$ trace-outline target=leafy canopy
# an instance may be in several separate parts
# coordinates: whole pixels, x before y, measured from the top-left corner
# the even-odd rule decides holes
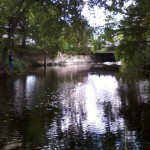
[[[106,19],[106,24],[105,25],[103,30],[104,31],[100,33],[104,35],[102,36],[100,35],[98,39],[103,39],[101,38],[108,37],[104,39],[106,44],[108,41],[115,47],[116,57],[123,62],[123,63],[126,67],[127,68],[133,68],[130,70],[132,70],[138,67],[142,67],[147,65],[150,64],[150,39],[149,41],[150,35],[150,1],[148,0],[111,0],[113,1],[107,0],[89,0],[88,2],[91,7],[95,5],[105,8],[105,10],[106,18],[115,18],[117,14],[118,15],[122,14],[122,19],[117,23],[116,24],[115,20],[110,22],[110,19]],[[103,44],[103,40],[99,40],[100,43]],[[107,47],[107,43],[105,46]]]

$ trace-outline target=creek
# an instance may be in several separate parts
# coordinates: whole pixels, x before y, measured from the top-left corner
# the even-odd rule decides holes
[[[93,67],[95,66],[89,64],[87,65],[78,65],[62,66],[48,67],[46,71],[42,68],[39,68],[21,76],[13,76],[6,80],[0,80],[0,149],[5,150],[15,149],[16,150],[45,150],[120,150],[150,150],[150,81],[146,78],[140,78],[137,80],[125,80],[120,76],[119,71]]]

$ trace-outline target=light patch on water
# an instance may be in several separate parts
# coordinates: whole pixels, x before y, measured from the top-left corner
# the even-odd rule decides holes
[[[88,78],[85,82],[79,82],[75,84],[74,83],[66,84],[66,83],[61,85],[61,91],[60,95],[62,107],[63,115],[62,127],[62,131],[68,130],[69,127],[73,125],[74,127],[75,125],[77,129],[79,127],[78,126],[82,124],[83,128],[84,131],[88,131],[90,130],[93,132],[103,134],[109,131],[110,132],[115,132],[124,128],[124,123],[123,119],[119,117],[119,109],[121,105],[120,99],[119,99],[117,91],[118,85],[116,78],[110,75],[105,76],[103,75],[97,76],[99,75],[90,75],[89,73]]]
[[[26,81],[26,93],[25,91],[26,95],[27,98],[31,96],[34,90],[34,88],[36,84],[36,77],[34,76],[27,76]]]
[[[117,129],[118,131],[118,125],[121,123],[123,126],[123,119],[120,119],[119,123],[118,121],[117,123],[115,118],[119,112],[119,108],[121,104],[119,97],[117,95],[117,91],[118,85],[115,77],[114,77],[110,75],[105,76],[103,75],[100,76],[96,75],[89,75],[87,84],[86,85],[86,100],[87,118],[87,122],[88,124],[93,126],[93,128],[97,129],[96,132],[103,133],[107,132],[106,131],[106,127],[109,121],[110,122],[111,122],[111,125],[109,124],[110,131],[115,132]],[[111,118],[111,120],[113,119],[113,121],[111,121],[110,120],[111,114],[113,114],[113,118]],[[104,118],[105,114],[106,114],[108,118]],[[107,113],[105,109],[108,107]]]
[[[36,92],[39,87],[39,81],[36,76],[30,75],[26,77],[25,82],[22,81],[22,79],[18,79],[13,83],[12,84],[14,91],[12,94],[13,94],[13,102],[12,102],[14,106],[14,110],[17,111],[18,114],[21,114],[24,108],[25,107],[29,109],[31,109],[33,102],[33,97],[34,97]]]
[[[12,101],[14,108],[14,110],[17,111],[18,114],[20,112],[21,114],[23,107],[23,100],[22,102],[23,94],[23,90],[22,81],[19,79],[15,81],[13,87],[14,87],[13,98],[13,103]]]

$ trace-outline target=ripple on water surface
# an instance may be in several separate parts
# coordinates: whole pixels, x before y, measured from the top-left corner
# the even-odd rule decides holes
[[[9,94],[4,94],[0,93],[2,99],[0,102],[1,106],[0,122],[1,120],[0,129],[0,146],[6,149],[10,148],[35,149],[90,149],[88,150],[97,149],[120,149],[124,148],[133,149],[147,149],[149,146],[149,132],[145,133],[145,131],[149,131],[148,122],[149,111],[143,110],[146,115],[141,125],[140,116],[145,114],[136,111],[134,108],[139,105],[133,105],[129,102],[135,102],[139,97],[132,85],[131,87],[127,84],[122,84],[121,79],[117,79],[115,75],[107,73],[92,74],[88,72],[77,73],[73,72],[66,73],[61,76],[61,72],[57,73],[54,71],[43,77],[41,77],[34,75],[29,75],[23,79],[19,78],[11,81],[8,85],[12,85],[7,89]],[[144,82],[146,90],[141,90],[140,93],[145,95],[140,97],[141,99],[148,99],[148,91],[149,83]],[[125,115],[122,110],[125,106],[128,113],[132,112],[131,115]],[[131,96],[133,101],[129,101],[129,96]],[[0,90],[6,91],[1,86]],[[129,110],[129,105],[131,106],[132,110]],[[143,125],[147,127],[142,130]],[[143,82],[139,84],[142,86]],[[148,102],[147,100],[143,102]]]

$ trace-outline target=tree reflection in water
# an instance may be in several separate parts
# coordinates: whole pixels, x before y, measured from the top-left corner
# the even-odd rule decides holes
[[[15,148],[22,149],[84,149],[145,149],[149,149],[150,131],[149,121],[150,111],[149,97],[150,91],[150,85],[148,80],[131,81],[125,82],[120,77],[119,79],[116,72],[99,71],[93,72],[90,68],[90,66],[72,66],[70,67],[57,67],[51,68],[46,72],[42,70],[33,73],[26,76],[10,79],[2,84],[6,86],[0,86],[1,93],[0,94],[0,107],[2,108],[0,111],[0,148],[9,149]]]
[[[150,130],[150,88],[150,84],[149,80],[145,79],[146,80],[130,80],[125,82],[121,81],[119,91],[122,102],[122,107],[121,111],[123,115],[125,118],[128,128],[127,138],[128,137],[130,137],[135,140],[136,139],[140,145],[140,149],[149,149],[150,147],[150,143],[148,142],[150,138],[150,134],[149,136]],[[135,136],[132,135],[134,134]]]

